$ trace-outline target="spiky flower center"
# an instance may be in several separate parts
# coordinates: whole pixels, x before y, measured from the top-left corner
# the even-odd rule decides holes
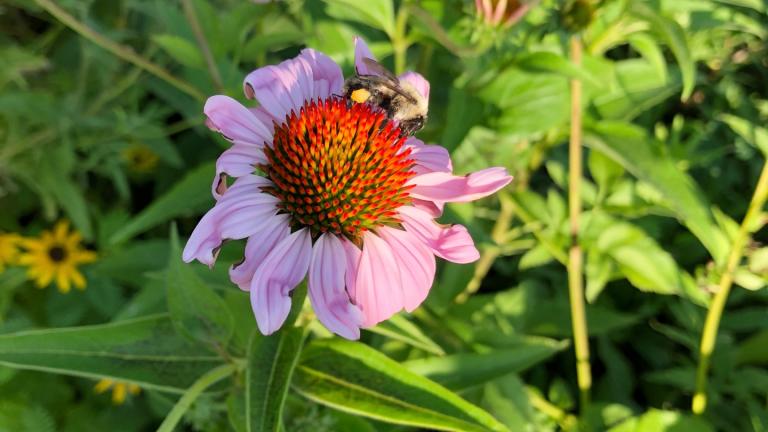
[[[54,262],[60,262],[64,261],[67,257],[67,250],[63,246],[59,245],[54,245],[48,249],[48,254],[50,259]]]
[[[275,186],[264,189],[279,199],[281,211],[290,215],[293,227],[309,227],[313,234],[330,232],[345,236],[353,241],[358,240],[364,231],[383,225],[397,225],[396,209],[410,202],[406,181],[415,174],[410,170],[413,164],[409,149],[404,147],[405,138],[397,126],[388,119],[382,111],[365,104],[354,104],[350,106],[342,98],[332,97],[323,101],[307,101],[298,113],[292,112],[281,125],[275,124],[273,145],[264,147],[268,162],[260,167]]]

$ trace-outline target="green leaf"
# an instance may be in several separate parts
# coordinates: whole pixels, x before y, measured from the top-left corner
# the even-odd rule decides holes
[[[337,339],[315,341],[305,350],[294,374],[293,386],[299,393],[312,400],[340,410],[386,422],[436,430],[487,431],[506,431],[505,427],[486,412],[438,384],[411,372],[403,366],[366,345]]]
[[[768,330],[763,330],[753,335],[738,345],[736,356],[738,363],[742,364],[746,363],[751,364],[768,364]],[[762,319],[765,319],[765,314],[763,313]]]
[[[759,149],[764,155],[768,156],[768,129],[758,125],[746,119],[729,114],[720,114],[719,119],[723,121],[736,133],[749,144]]]
[[[668,75],[667,65],[662,52],[655,39],[645,33],[636,33],[629,36],[628,41],[632,47],[642,55],[655,70],[657,75],[662,81],[666,82]]]
[[[633,417],[610,429],[609,432],[712,432],[713,430],[702,418],[690,416],[672,411],[665,411],[656,409],[652,409],[638,417]]]
[[[175,60],[184,65],[191,67],[203,68],[205,64],[199,49],[191,42],[179,36],[170,34],[163,34],[159,35],[154,35],[151,39]]]
[[[421,331],[421,329],[401,315],[394,315],[389,319],[373,327],[367,329],[368,331],[382,335],[391,339],[400,341],[417,348],[436,355],[445,355],[444,350],[436,343]]]
[[[633,224],[613,219],[602,231],[597,241],[596,247],[599,251],[615,260],[620,270],[634,286],[642,290],[654,292],[661,294],[682,294],[684,289],[682,283],[682,270],[678,267],[673,257],[659,246],[654,239]]]
[[[696,75],[695,64],[689,46],[685,31],[674,19],[660,15],[644,2],[630,2],[630,11],[638,17],[645,20],[650,24],[652,29],[668,44],[678,63],[681,70],[683,85],[683,89],[681,99],[686,100],[691,94],[695,85]]]
[[[163,195],[157,198],[146,208],[110,237],[110,243],[115,244],[123,242],[146,230],[175,217],[185,215],[198,213],[210,205],[213,199],[209,193],[215,163],[209,162],[196,168],[190,172]]]
[[[99,260],[91,265],[91,269],[94,273],[116,279],[126,283],[141,284],[145,279],[138,277],[147,273],[164,269],[167,264],[167,258],[169,254],[168,240],[162,239],[152,240],[131,242],[124,247],[107,250],[104,255],[99,257]]]
[[[295,327],[286,327],[270,337],[254,333],[251,342],[248,354],[246,378],[246,415],[248,423],[247,432],[253,432],[280,431],[282,423],[282,412],[293,372],[301,352],[304,328]]]
[[[38,172],[38,180],[43,188],[50,192],[58,204],[66,213],[74,225],[87,241],[93,238],[93,230],[88,210],[88,206],[82,193],[82,188],[71,179],[66,167],[68,162],[59,163],[58,158],[71,158],[70,150],[65,146],[55,150],[53,154],[41,160]]]
[[[552,52],[543,51],[526,54],[520,57],[515,61],[515,65],[519,68],[527,72],[546,72],[559,74],[566,77],[580,79],[588,82],[592,85],[599,88],[605,84],[598,80],[587,70],[574,64],[565,58]]]
[[[562,96],[568,93],[567,78],[551,74],[539,74],[528,73],[515,68],[508,68],[503,71],[487,86],[480,90],[479,95],[482,99],[499,107],[503,111],[497,123],[499,128],[502,132],[511,132],[521,134],[530,134],[544,131],[556,125],[563,124],[567,121],[569,112],[568,98]]]
[[[27,404],[13,401],[4,400],[0,402],[0,431],[5,432],[52,432],[56,431],[56,423],[48,411],[39,406],[30,406]]]
[[[624,168],[618,163],[601,152],[596,150],[589,151],[588,162],[589,172],[599,186],[601,193],[605,194],[624,173]]]
[[[343,20],[347,20],[364,24],[383,31],[392,39],[395,32],[395,21],[392,0],[368,0],[364,2],[353,0],[326,0],[327,6],[326,12],[332,17]]]
[[[522,371],[547,359],[568,345],[568,341],[555,341],[542,338],[535,338],[509,349],[499,349],[481,353],[460,353],[439,357],[429,357],[405,362],[404,366],[414,373],[431,379],[453,390],[461,390],[490,381],[507,374]]]
[[[173,324],[180,333],[194,341],[202,342],[212,347],[222,349],[226,346],[233,333],[234,321],[224,300],[220,297],[197,276],[191,266],[182,262],[178,234],[174,225],[171,231],[171,251],[169,261],[166,287],[168,307]]]
[[[652,63],[643,58],[638,58],[618,61],[614,63],[614,76],[610,77],[613,81],[606,91],[598,92],[594,97],[592,101],[601,118],[616,120],[630,120],[655,107],[675,94],[680,88],[680,79],[679,74],[672,74],[668,76],[660,76]]]
[[[655,145],[639,127],[626,123],[604,121],[591,127],[591,133],[585,134],[585,143],[594,149],[598,150],[620,164],[637,178],[653,186],[666,200],[669,207],[678,214],[682,221],[707,249],[717,263],[723,263],[729,248],[729,244],[725,236],[716,224],[705,197],[691,177],[683,171],[667,156],[654,151]]]
[[[589,249],[587,252],[587,256],[585,270],[585,275],[587,283],[585,293],[586,298],[589,303],[594,303],[609,281],[614,269],[612,261],[605,255],[595,250]]]
[[[196,378],[220,363],[220,358],[210,355],[177,335],[167,315],[158,315],[113,323],[90,326],[29,331],[0,335],[0,364],[19,369],[26,369],[98,379],[103,378],[134,382],[144,388],[175,392],[182,392],[193,383]]]
[[[488,407],[489,411],[502,421],[510,430],[515,431],[533,430],[534,416],[534,411],[530,403],[524,384],[517,375],[511,374],[488,383],[484,387],[483,399],[484,405]]]

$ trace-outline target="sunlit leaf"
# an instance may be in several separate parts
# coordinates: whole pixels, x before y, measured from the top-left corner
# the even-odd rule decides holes
[[[79,376],[95,379],[109,378],[137,383],[142,387],[181,393],[201,375],[221,362],[220,358],[188,342],[177,334],[167,314],[147,317],[107,324],[68,328],[36,330],[0,335],[0,364],[16,368]]]
[[[277,432],[281,431],[283,406],[290,385],[292,373],[300,355],[304,329],[295,327],[286,327],[271,336],[263,336],[255,333],[252,338],[248,354],[246,377],[247,384],[245,406],[248,432]]]
[[[431,379],[451,389],[458,390],[482,384],[508,374],[522,371],[545,360],[566,347],[569,343],[542,339],[527,342],[508,349],[498,349],[480,353],[461,353],[438,357],[430,357],[408,361],[404,365],[413,372]]]
[[[471,404],[440,385],[411,372],[403,366],[371,348],[362,344],[334,339],[315,341],[305,350],[294,374],[293,386],[301,394],[310,399],[337,409],[387,422],[437,430],[486,431],[506,431],[505,427],[483,410]]]

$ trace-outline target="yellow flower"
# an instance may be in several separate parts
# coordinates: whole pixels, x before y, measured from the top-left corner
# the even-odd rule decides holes
[[[112,403],[119,406],[125,402],[127,394],[135,395],[139,394],[141,390],[138,385],[131,383],[112,380],[104,378],[99,381],[94,387],[94,391],[99,394],[103,393],[111,388],[112,388]]]
[[[13,233],[0,233],[0,274],[4,271],[6,266],[16,264],[18,261],[18,256],[19,252],[18,247],[21,237]]]
[[[38,238],[26,239],[21,240],[21,244],[27,250],[19,258],[18,263],[29,267],[27,274],[30,279],[34,280],[38,287],[45,288],[55,280],[60,292],[67,293],[73,284],[79,289],[84,289],[86,284],[85,279],[78,269],[79,265],[95,261],[96,253],[81,248],[81,235],[75,231],[70,233],[67,221],[62,221],[56,224],[52,231],[44,231]]]
[[[147,173],[153,171],[157,165],[160,157],[149,146],[142,144],[134,144],[122,150],[122,156],[128,165],[129,169],[137,173]]]

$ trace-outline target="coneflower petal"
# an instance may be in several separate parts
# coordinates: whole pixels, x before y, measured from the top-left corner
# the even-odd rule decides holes
[[[269,253],[256,271],[250,287],[250,294],[251,302],[258,326],[262,333],[268,335],[279,329],[287,317],[291,307],[290,293],[306,276],[312,252],[311,237],[308,229],[302,229],[281,240]]]
[[[309,296],[318,319],[330,330],[337,334],[348,339],[359,339],[363,316],[358,307],[350,302],[350,298],[345,288],[347,265],[346,257],[341,240],[335,235],[325,233],[318,238],[312,248],[312,256],[308,273],[308,288]]]

